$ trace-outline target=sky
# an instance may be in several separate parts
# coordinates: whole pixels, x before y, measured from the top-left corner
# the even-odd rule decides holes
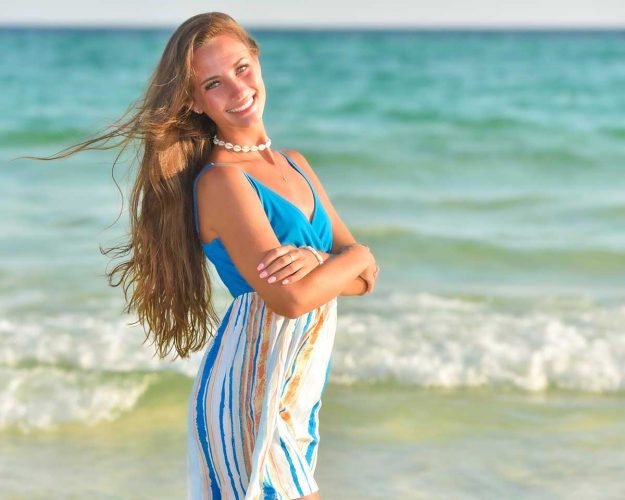
[[[625,28],[625,0],[528,0],[524,1],[496,0],[389,0],[368,3],[362,0],[284,0],[245,1],[241,0],[216,1],[180,0],[165,3],[161,0],[109,0],[105,1],[85,0],[0,0],[0,25],[127,26],[152,26],[175,27],[189,17],[202,12],[219,11],[229,14],[245,27],[330,27],[520,27]]]

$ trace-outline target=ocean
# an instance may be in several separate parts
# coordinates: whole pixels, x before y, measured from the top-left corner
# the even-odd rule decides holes
[[[340,298],[331,373],[320,413],[321,436],[316,478],[324,499],[487,499],[625,499],[625,121],[625,32],[464,31],[250,31],[259,43],[267,98],[264,119],[274,149],[298,149],[315,169],[338,212],[358,240],[371,248],[381,269],[374,294]],[[117,151],[90,151],[52,162],[14,159],[23,155],[51,155],[108,127],[140,96],[172,30],[3,28],[0,32],[0,212],[0,499],[172,499],[185,497],[186,402],[203,350],[186,360],[158,359],[131,315],[125,315],[121,289],[109,287],[103,274],[110,262],[98,249],[123,241],[127,225],[130,153],[122,157],[114,173],[124,192],[124,204],[110,173]],[[231,299],[214,271],[217,311],[224,313]]]

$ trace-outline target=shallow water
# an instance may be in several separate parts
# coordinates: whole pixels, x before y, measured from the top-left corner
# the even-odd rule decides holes
[[[619,472],[625,460],[625,400],[619,396],[560,391],[532,394],[516,390],[466,389],[429,389],[389,384],[343,386],[334,384],[327,387],[321,411],[321,437],[316,477],[323,498],[581,498],[620,498],[625,491]],[[136,407],[114,420],[90,426],[68,424],[54,432],[6,432],[0,437],[2,469],[10,473],[3,479],[4,498],[182,498],[185,485],[185,458],[184,395],[190,388],[189,381],[183,376],[162,375]]]
[[[625,206],[623,202],[625,37],[622,33],[319,33],[257,32],[268,95],[264,118],[275,148],[300,149],[317,172],[337,209],[356,237],[372,249],[382,270],[374,295],[341,299],[332,371],[321,414],[320,458],[316,475],[324,498],[615,498],[625,497],[623,430],[625,399]],[[186,360],[157,360],[130,316],[122,315],[121,290],[108,288],[103,275],[108,262],[97,248],[119,242],[125,230],[127,197],[120,221],[121,199],[110,176],[113,152],[92,152],[49,163],[10,159],[20,155],[53,153],[104,128],[138,97],[167,39],[168,31],[2,30],[0,47],[7,56],[0,61],[0,162],[0,368],[1,497],[6,498],[179,498],[183,496],[186,398],[202,352]],[[114,172],[123,189],[128,190],[128,154]],[[218,285],[216,303],[223,314],[230,298]],[[21,64],[36,57],[39,65]]]

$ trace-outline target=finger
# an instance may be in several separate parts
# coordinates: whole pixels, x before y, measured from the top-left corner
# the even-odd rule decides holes
[[[286,253],[277,257],[261,271],[259,275],[261,278],[269,276],[278,272],[282,269],[287,267],[293,264],[298,261],[294,251],[289,253]],[[293,270],[292,266],[290,269]]]
[[[262,268],[258,270],[260,278],[263,278],[268,276],[290,263],[296,259],[290,259],[290,254],[284,253],[278,253],[273,250],[272,255],[268,258],[264,259],[262,263],[264,264]]]
[[[303,266],[296,261],[283,267],[278,270],[267,276],[268,283],[279,282],[283,279],[288,278],[292,274],[302,268]]]
[[[283,245],[279,245],[281,246],[275,247],[265,252],[261,258],[261,260],[259,263],[259,267],[261,264],[266,265],[267,265],[267,263],[272,261],[275,257],[281,254],[281,250],[283,247]]]
[[[265,253],[258,264],[257,269],[259,271],[271,264],[275,259],[287,253],[294,248],[292,245],[281,245],[270,250]]]
[[[283,285],[288,285],[300,280],[301,279],[308,274],[306,271],[305,265],[295,272],[285,278],[280,280],[279,282]]]

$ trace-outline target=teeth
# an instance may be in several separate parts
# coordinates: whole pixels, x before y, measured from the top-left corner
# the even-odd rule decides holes
[[[230,112],[238,112],[248,108],[249,107],[250,107],[253,102],[253,96],[251,96],[247,102],[239,108],[234,108],[227,111]]]

